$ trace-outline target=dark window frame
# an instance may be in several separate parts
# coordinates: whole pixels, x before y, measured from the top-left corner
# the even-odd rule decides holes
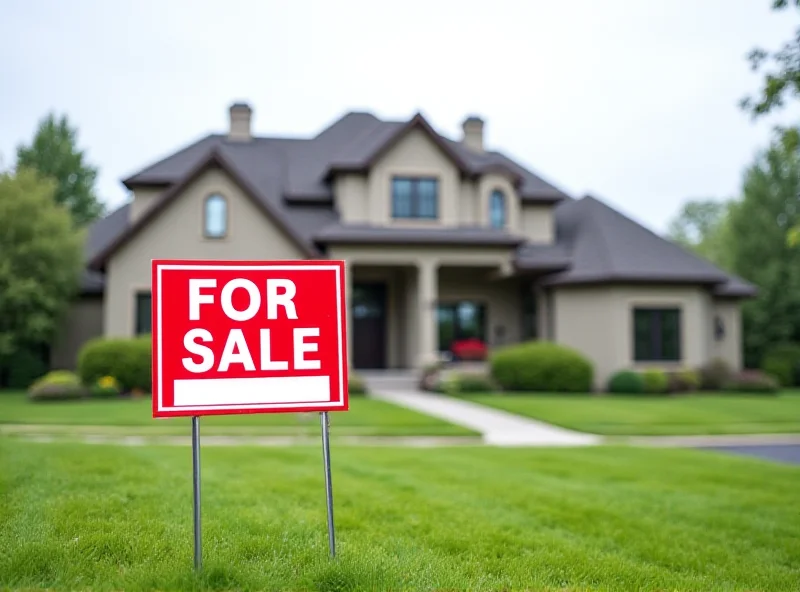
[[[396,175],[391,178],[391,215],[392,219],[411,220],[438,220],[439,216],[439,178],[430,176],[408,176]],[[407,181],[411,183],[410,206],[410,215],[398,214],[397,197],[395,190],[395,183],[398,181]],[[432,182],[434,186],[434,211],[432,215],[422,215],[420,205],[421,201],[420,186],[420,182]]]
[[[635,362],[681,362],[683,353],[682,348],[683,331],[682,320],[682,309],[678,307],[660,307],[634,306],[631,311],[632,317],[632,334],[633,358]],[[666,354],[664,337],[667,315],[676,315],[677,329],[677,339],[674,356]],[[637,318],[646,314],[649,318],[649,329],[650,333],[644,344],[637,342],[639,335],[637,328]],[[649,355],[640,354],[641,349],[648,349]],[[640,349],[639,345],[646,346]]]
[[[203,226],[202,230],[204,238],[214,240],[223,239],[228,236],[229,222],[229,205],[226,197],[219,193],[214,193],[207,196],[203,203],[203,215],[202,220]],[[221,201],[224,207],[223,211],[224,217],[224,227],[221,234],[214,234],[209,232],[209,210],[208,212],[209,205],[212,200],[217,201]]]
[[[136,336],[149,334],[152,333],[152,293],[149,291],[137,291],[134,297],[134,331]],[[143,319],[141,314],[143,305],[148,312]],[[147,303],[145,306],[142,301],[147,298]]]
[[[489,196],[489,224],[491,228],[502,229],[506,227],[508,219],[508,215],[507,200],[505,192],[499,189],[494,189]],[[500,212],[502,213],[500,224],[495,224],[494,214],[496,203],[499,203]],[[496,200],[497,196],[500,200]]]
[[[476,311],[476,319],[478,324],[477,331],[478,333],[477,338],[489,345],[489,323],[488,321],[489,307],[487,302],[479,299],[460,299],[456,300],[439,301],[436,305],[436,311],[437,335],[438,348],[440,352],[450,351],[453,343],[470,337],[469,332],[460,321],[458,310],[461,305],[471,305],[475,307]],[[440,328],[441,316],[445,311],[452,312],[453,316],[453,336],[451,342],[447,344],[442,343],[441,326]]]

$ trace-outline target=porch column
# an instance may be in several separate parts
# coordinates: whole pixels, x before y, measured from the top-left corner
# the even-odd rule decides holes
[[[346,306],[346,344],[347,350],[348,369],[352,369],[353,365],[353,347],[354,331],[352,311],[352,301],[353,281],[352,283],[353,273],[351,261],[345,261],[344,285]]]
[[[417,366],[421,367],[435,361],[437,357],[437,320],[436,309],[438,298],[438,264],[433,261],[420,261],[417,266],[418,272],[417,284],[418,322],[418,337]]]

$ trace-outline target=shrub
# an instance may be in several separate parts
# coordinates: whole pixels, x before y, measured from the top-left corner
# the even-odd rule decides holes
[[[665,371],[658,369],[647,369],[641,373],[645,393],[656,394],[668,392],[669,380]]]
[[[362,396],[367,394],[368,390],[364,381],[362,377],[352,372],[348,373],[348,392],[350,396]]]
[[[645,391],[645,383],[642,375],[636,372],[628,370],[624,370],[614,373],[609,380],[608,387],[608,391],[612,393],[623,394],[639,394]]]
[[[33,401],[51,401],[77,399],[83,397],[87,394],[78,376],[71,372],[63,370],[59,370],[50,372],[37,380],[29,386],[28,393],[29,398]]]
[[[3,386],[12,389],[25,389],[29,387],[33,381],[47,373],[50,369],[45,356],[38,348],[32,346],[30,347],[23,347],[19,349],[14,353],[0,361],[0,376],[5,369],[6,382]]]
[[[720,390],[733,379],[733,372],[728,363],[720,359],[713,359],[703,366],[700,370],[700,385],[703,390]]]
[[[779,383],[774,377],[756,370],[750,370],[737,373],[729,383],[725,385],[724,390],[731,392],[762,394],[769,394],[776,393],[779,389]]]
[[[677,393],[692,392],[698,390],[701,382],[699,372],[689,369],[682,369],[668,373],[668,391]]]
[[[128,339],[119,338],[111,339],[99,338],[87,342],[81,350],[78,359],[78,373],[85,384],[94,384],[104,376],[112,376],[117,380],[122,391],[127,392],[137,388],[150,393],[151,387],[151,345],[150,336],[141,336],[136,338]]]
[[[488,375],[473,372],[469,373],[464,373],[452,372],[442,380],[437,390],[452,395],[456,395],[470,393],[488,393],[497,390],[497,386]]]
[[[112,376],[106,376],[99,379],[96,384],[91,387],[90,392],[91,396],[97,398],[107,398],[119,396],[121,392],[121,389],[118,381]]]
[[[491,375],[501,388],[510,391],[586,392],[592,390],[593,374],[593,367],[585,357],[573,349],[549,342],[535,341],[505,347],[494,352],[490,360]]]
[[[782,386],[787,387],[800,385],[800,345],[792,343],[783,343],[769,348],[764,354],[761,365],[761,369],[766,373],[773,376]]]

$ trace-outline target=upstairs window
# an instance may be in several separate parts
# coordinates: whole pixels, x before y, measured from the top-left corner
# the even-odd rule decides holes
[[[676,308],[657,309],[653,308],[635,308],[633,312],[634,318],[634,361],[681,361],[681,318],[680,309]]]
[[[207,238],[222,238],[226,236],[228,216],[226,199],[220,195],[217,194],[209,196],[205,201],[204,208],[204,236]]]
[[[505,195],[502,191],[496,190],[490,194],[489,209],[490,225],[494,228],[504,228],[506,224],[506,202]]]
[[[392,182],[392,217],[396,219],[438,219],[438,180],[434,178],[423,178],[393,177]]]

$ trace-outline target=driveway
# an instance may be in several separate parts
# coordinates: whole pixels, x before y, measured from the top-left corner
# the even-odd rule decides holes
[[[756,457],[772,461],[800,465],[800,444],[774,444],[770,445],[744,445],[722,446],[713,446],[703,447],[703,449]]]

